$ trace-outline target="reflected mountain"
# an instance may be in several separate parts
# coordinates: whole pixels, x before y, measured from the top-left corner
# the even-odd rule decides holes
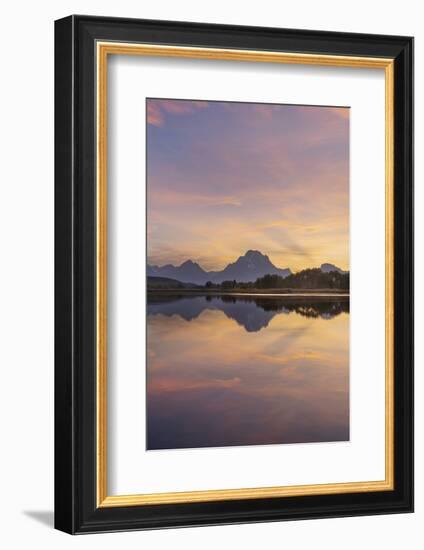
[[[199,317],[204,310],[218,310],[223,312],[228,318],[233,320],[248,332],[257,332],[267,327],[272,319],[277,315],[283,314],[287,315],[292,313],[313,319],[318,318],[330,320],[342,313],[349,313],[349,297],[319,297],[315,296],[299,297],[258,296],[212,295],[195,295],[148,293],[147,312],[148,316],[157,315],[171,316],[176,315],[189,322]]]

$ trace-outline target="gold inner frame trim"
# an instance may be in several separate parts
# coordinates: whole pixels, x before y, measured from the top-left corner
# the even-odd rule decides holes
[[[389,58],[376,58],[228,49],[170,46],[130,43],[97,41],[96,45],[97,63],[97,228],[97,339],[96,343],[97,377],[97,507],[111,507],[232,500],[245,499],[386,491],[394,489],[394,262],[394,60]],[[107,488],[107,63],[109,55],[132,55],[204,59],[343,67],[385,69],[385,187],[385,277],[386,281],[385,346],[386,361],[385,368],[385,480],[372,481],[234,489],[108,496]]]

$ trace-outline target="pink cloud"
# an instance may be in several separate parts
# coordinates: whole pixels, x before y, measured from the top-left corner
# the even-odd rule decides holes
[[[164,125],[166,116],[167,114],[176,115],[188,114],[193,113],[208,106],[208,102],[204,101],[178,100],[152,99],[147,99],[147,123],[159,127]]]
[[[160,127],[163,125],[164,119],[162,112],[161,112],[156,103],[154,103],[148,100],[147,105],[147,120],[148,124],[152,124],[152,125]]]

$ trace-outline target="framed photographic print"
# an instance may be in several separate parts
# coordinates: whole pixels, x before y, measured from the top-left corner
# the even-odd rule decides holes
[[[413,144],[413,38],[403,37],[76,16],[55,21],[55,110],[56,314],[55,337],[55,527],[72,534],[124,530],[404,512],[413,510],[413,238],[412,234]]]

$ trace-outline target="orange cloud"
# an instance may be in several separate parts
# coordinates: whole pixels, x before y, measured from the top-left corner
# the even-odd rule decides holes
[[[349,119],[350,113],[350,108],[348,107],[344,107],[342,108],[332,108],[332,113],[342,118],[343,119]]]

